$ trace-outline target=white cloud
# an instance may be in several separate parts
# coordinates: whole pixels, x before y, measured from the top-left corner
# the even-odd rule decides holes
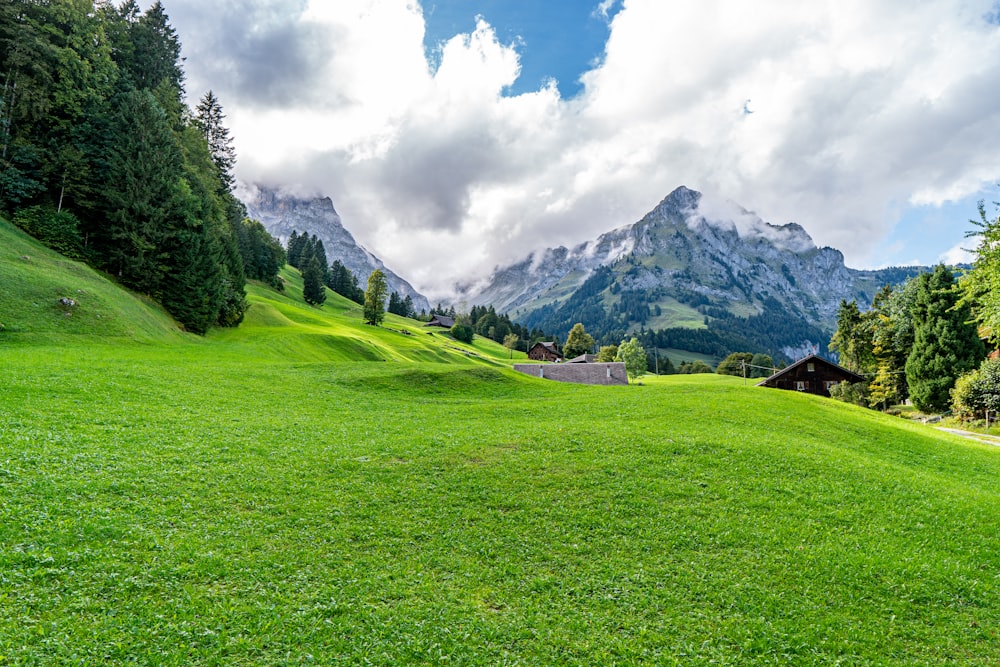
[[[777,224],[797,220],[819,244],[837,246],[855,266],[873,262],[867,254],[889,232],[903,208],[963,197],[1000,178],[1000,109],[991,92],[1000,89],[1000,27],[985,20],[991,0],[933,0],[903,7],[895,0],[833,0],[764,6],[732,0],[627,0],[611,21],[606,54],[583,78],[584,90],[576,99],[562,100],[554,86],[511,98],[504,93],[519,74],[518,44],[502,44],[486,21],[440,46],[435,71],[425,55],[422,9],[414,0],[258,0],[254,2],[173,0],[166,6],[184,44],[191,96],[213,87],[228,112],[240,157],[239,176],[299,186],[332,196],[348,228],[392,267],[433,296],[543,245],[571,245],[638,219],[678,184],[719,193]],[[265,45],[271,50],[253,51],[241,43]],[[742,113],[749,98],[753,114]]]
[[[972,263],[975,259],[975,253],[971,251],[972,245],[968,240],[955,246],[944,253],[939,258],[940,261],[948,265],[967,264]]]

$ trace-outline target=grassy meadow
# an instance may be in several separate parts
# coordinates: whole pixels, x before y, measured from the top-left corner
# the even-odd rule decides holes
[[[56,257],[0,221],[0,497],[0,665],[297,665],[301,664],[622,665],[1000,665],[1000,449],[829,400],[747,386],[739,379],[712,375],[645,378],[641,386],[591,387],[558,384],[514,374],[507,349],[479,339],[470,347],[391,316],[382,329],[363,326],[356,306],[333,295],[321,309],[306,307],[292,272],[285,295],[254,285],[245,325],[199,338],[178,332],[161,311],[80,265]],[[67,315],[53,301],[72,290],[80,304]]]

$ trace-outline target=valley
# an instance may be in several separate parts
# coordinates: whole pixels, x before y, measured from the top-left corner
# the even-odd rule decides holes
[[[251,282],[247,318],[238,329],[213,329],[205,338],[181,333],[157,307],[0,223],[0,492],[0,658],[9,664],[300,664],[304,663],[461,664],[986,664],[1000,660],[1000,537],[1000,459],[996,448],[842,403],[751,386],[722,375],[646,377],[640,386],[592,387],[545,382],[511,372],[507,349],[478,337],[470,347],[391,314],[382,328],[362,325],[357,305],[333,295],[318,309],[302,303],[298,272],[284,269],[285,293]],[[66,292],[76,293],[78,305],[68,316],[54,304]]]

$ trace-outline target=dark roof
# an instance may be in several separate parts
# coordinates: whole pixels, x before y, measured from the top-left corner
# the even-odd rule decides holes
[[[454,319],[452,318],[440,315],[435,315],[423,326],[437,326],[451,329],[455,323]]]
[[[555,343],[550,341],[548,342],[539,341],[534,344],[528,351],[529,356],[539,348],[543,350],[545,354],[551,355],[557,359],[561,360],[563,357],[559,351]]]
[[[864,377],[817,355],[813,354],[799,360],[775,373],[771,376],[757,383],[757,386],[764,386],[786,374],[790,373],[804,364],[809,363],[814,363],[825,366],[829,369],[837,372],[856,383],[864,381]]]
[[[595,363],[597,358],[596,355],[590,354],[583,354],[576,357],[566,361],[566,363]]]

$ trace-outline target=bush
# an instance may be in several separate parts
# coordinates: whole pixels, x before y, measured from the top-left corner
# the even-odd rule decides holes
[[[1000,359],[986,359],[977,370],[971,371],[959,377],[951,391],[952,409],[956,417],[966,421],[985,418],[987,410],[994,413],[1000,411]]]
[[[677,374],[690,374],[713,373],[715,372],[711,366],[702,361],[698,360],[693,362],[685,362],[680,365],[677,370]]]
[[[474,333],[473,329],[469,326],[461,323],[456,323],[450,330],[452,337],[456,340],[466,343],[471,343],[473,339]]]
[[[841,401],[864,407],[868,407],[868,390],[867,383],[863,382],[855,383],[841,382],[830,388],[830,396]]]
[[[751,368],[748,367],[752,362],[754,354],[750,353],[740,352],[736,352],[728,355],[717,367],[716,372],[720,374],[743,377],[744,375],[751,376]]]
[[[13,218],[13,223],[30,235],[48,247],[62,254],[75,259],[82,259],[83,241],[79,231],[79,221],[73,214],[66,211],[59,212],[40,206],[34,206],[18,211]]]
[[[611,362],[615,361],[618,353],[618,345],[613,345],[601,346],[597,356],[597,362]]]

